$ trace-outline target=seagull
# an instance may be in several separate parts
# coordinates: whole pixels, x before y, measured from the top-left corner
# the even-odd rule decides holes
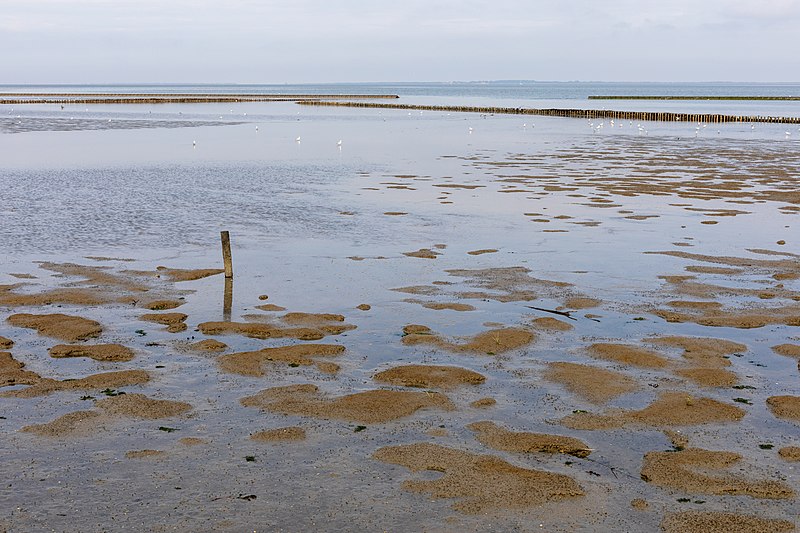
[[[340,147],[342,146],[342,140],[340,140],[337,142],[337,146]]]
[[[299,136],[294,140],[298,143],[302,142],[301,141],[301,137]]]
[[[470,127],[468,129],[469,134],[472,134],[473,133],[473,129],[474,128]]]
[[[258,125],[257,127],[256,125],[255,130],[258,131],[259,129]]]
[[[196,141],[193,141],[192,145],[194,146],[192,147],[196,147]]]
[[[787,139],[791,136],[791,132],[786,130],[785,135]]]

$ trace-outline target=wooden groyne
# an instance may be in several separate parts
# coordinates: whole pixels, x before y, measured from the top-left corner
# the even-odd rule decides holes
[[[129,93],[0,93],[0,104],[20,105],[25,104],[144,104],[189,103],[249,102],[291,101],[306,100],[337,100],[398,99],[399,95],[339,94],[203,94],[191,93],[181,94],[165,93],[161,94]]]
[[[550,108],[546,109],[527,108],[453,106],[406,104],[389,104],[365,102],[323,101],[301,100],[296,103],[301,105],[410,110],[489,114],[505,114],[546,116],[570,118],[679,122],[712,123],[727,123],[731,122],[800,124],[800,117],[753,116],[714,114],[607,110],[587,109]]]
[[[642,95],[589,95],[588,100],[664,100],[687,101],[695,100],[700,101],[712,100],[717,101],[800,101],[800,96],[713,96],[661,95],[652,95],[648,96]]]

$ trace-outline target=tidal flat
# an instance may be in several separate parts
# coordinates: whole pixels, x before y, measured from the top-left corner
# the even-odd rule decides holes
[[[362,109],[310,108],[275,101],[219,104],[0,106],[0,396],[0,455],[4,478],[0,531],[245,531],[792,531],[798,524],[800,436],[800,189],[800,133],[781,125],[597,122],[575,119]],[[219,239],[222,229],[231,232],[234,278],[224,279]]]

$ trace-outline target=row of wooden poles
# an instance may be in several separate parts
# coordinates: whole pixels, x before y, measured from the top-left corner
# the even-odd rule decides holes
[[[272,94],[268,95],[228,94],[123,94],[97,93],[64,93],[43,95],[39,93],[1,93],[0,98],[0,104],[20,105],[25,104],[143,104],[245,102],[293,101],[302,100],[323,99],[327,100],[334,99],[360,100],[367,99],[397,99],[399,95],[380,95],[358,94],[343,95],[325,94]]]
[[[673,100],[677,101],[692,100],[696,100],[701,101],[705,100],[720,101],[800,101],[800,96],[698,96],[664,95],[589,95],[588,100]]]
[[[329,106],[408,110],[450,112],[461,112],[487,114],[508,114],[531,115],[592,119],[603,119],[649,121],[662,121],[708,123],[726,123],[731,122],[800,124],[800,117],[756,116],[712,114],[636,111],[627,111],[588,109],[546,108],[548,109],[526,108],[492,107],[425,105],[415,104],[389,104],[369,102],[326,101],[306,100],[299,100],[297,104],[313,106]]]

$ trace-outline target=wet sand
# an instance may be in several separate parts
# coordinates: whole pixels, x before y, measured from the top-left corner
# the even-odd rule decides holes
[[[549,141],[520,142],[520,125],[504,119],[470,117],[472,135],[461,119],[432,118],[447,136],[404,114],[385,118],[422,128],[415,159],[347,159],[363,140],[354,139],[328,163],[307,134],[297,146],[293,129],[313,123],[291,117],[282,127],[289,142],[269,152],[295,158],[247,166],[237,151],[235,179],[204,183],[220,168],[203,164],[174,195],[214,197],[223,185],[239,205],[223,221],[233,227],[236,276],[226,296],[215,225],[204,234],[184,234],[157,253],[147,250],[184,227],[158,218],[169,209],[144,210],[159,226],[149,243],[138,243],[5,259],[0,275],[0,419],[10,505],[0,515],[0,531],[128,528],[194,530],[669,531],[788,531],[797,526],[800,327],[800,258],[794,236],[799,204],[800,149],[776,142],[638,135],[628,124],[615,136],[589,132],[558,138],[558,121],[536,124]],[[482,128],[512,128],[502,142],[483,146]],[[168,189],[179,182],[175,164],[158,184]],[[369,117],[364,128],[380,128],[384,121]],[[376,133],[369,148],[383,153]],[[341,123],[335,115],[317,125]],[[224,149],[250,143],[243,137]],[[417,129],[403,131],[411,143]]]

